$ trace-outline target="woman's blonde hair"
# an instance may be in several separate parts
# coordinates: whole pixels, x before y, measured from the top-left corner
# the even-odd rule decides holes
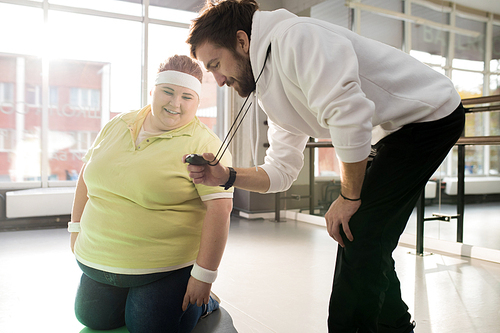
[[[193,76],[202,82],[203,76],[203,72],[200,66],[196,61],[185,55],[175,55],[170,57],[160,64],[158,69],[158,73],[169,70],[173,70],[185,73]]]

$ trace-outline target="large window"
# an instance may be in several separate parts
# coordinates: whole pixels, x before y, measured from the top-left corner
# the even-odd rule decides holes
[[[311,8],[311,17],[323,19],[335,24],[346,26],[345,16],[349,18],[351,25],[347,26],[365,36],[404,50],[417,59],[441,73],[450,77],[462,98],[476,97],[486,95],[500,94],[500,25],[498,21],[489,21],[486,14],[464,12],[447,5],[439,5],[430,1],[407,1],[407,5],[400,1],[386,0],[364,0],[346,4],[352,8],[344,10],[344,15],[338,15],[346,2],[339,0],[329,0]],[[500,147],[496,146],[467,146],[466,151],[466,172],[470,175],[497,175],[500,168],[498,159]],[[467,115],[466,136],[497,135],[500,121],[500,112],[472,114]],[[326,176],[338,174],[338,167],[330,149],[317,149],[316,176]],[[441,167],[439,176],[457,176],[457,153],[455,148]],[[488,33],[487,24],[492,24],[492,33]],[[400,15],[406,15],[408,19],[404,21]],[[491,59],[488,66],[484,66],[487,59]],[[415,22],[415,16],[422,19]],[[491,55],[485,52],[491,48]]]
[[[104,124],[117,114],[140,108],[150,102],[148,98],[159,64],[173,54],[190,54],[185,42],[190,21],[197,13],[154,6],[144,7],[140,1],[110,0],[48,0],[32,1],[26,0],[17,5],[0,2],[0,111],[0,188],[65,185],[69,181],[74,181],[83,163],[81,159]],[[217,110],[216,84],[211,75],[205,75],[199,114],[201,120],[215,130]],[[149,12],[149,19],[143,15]]]
[[[1,133],[0,166],[0,182],[36,181],[40,179],[41,173],[41,152],[40,148],[41,130],[41,125],[37,103],[37,94],[41,85],[41,60],[33,55],[40,54],[42,47],[43,16],[40,9],[0,3],[0,28],[2,32],[0,41],[0,129]]]
[[[462,98],[467,98],[500,94],[500,16],[461,7],[455,7],[452,2],[442,2],[419,0],[394,1],[390,0],[362,0],[358,1],[328,0],[311,9],[311,16],[326,20],[335,24],[346,26],[345,22],[338,14],[345,3],[348,8],[349,28],[363,35],[402,49],[420,61],[451,79]],[[497,249],[498,245],[487,241],[493,227],[487,225],[491,213],[488,208],[497,206],[498,192],[494,184],[500,174],[500,146],[477,146],[465,147],[466,198],[464,243]],[[455,215],[457,210],[456,201],[456,192],[446,190],[457,182],[458,159],[458,149],[454,148],[432,178],[443,188],[437,190],[435,198],[427,200],[426,217],[434,212]],[[500,136],[500,112],[468,113],[466,120],[465,136]],[[315,177],[338,177],[339,168],[332,149],[326,148],[316,149]],[[425,224],[425,236],[450,241],[456,241],[456,223],[431,222]],[[475,196],[467,191],[468,183],[483,184],[483,193]],[[467,218],[468,214],[480,211],[485,217],[485,223],[477,224]],[[415,234],[416,213],[409,220],[408,226],[405,232]]]

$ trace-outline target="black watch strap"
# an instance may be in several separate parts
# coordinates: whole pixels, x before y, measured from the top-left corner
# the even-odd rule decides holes
[[[231,167],[228,167],[230,172],[229,178],[227,182],[223,185],[219,185],[222,187],[224,187],[224,190],[228,190],[231,186],[232,187],[235,181],[237,172]]]

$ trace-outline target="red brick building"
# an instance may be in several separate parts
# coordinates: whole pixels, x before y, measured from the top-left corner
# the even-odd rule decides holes
[[[57,60],[49,64],[48,152],[50,173],[49,180],[75,180],[82,164],[81,159],[92,143],[102,126],[111,118],[117,114],[110,111],[110,90],[109,85],[111,72],[109,63],[71,60]],[[0,181],[19,181],[40,180],[42,111],[42,63],[40,57],[8,54],[0,54]],[[216,83],[211,75],[205,75],[202,88],[202,98],[199,110],[200,119],[212,128],[216,125]]]

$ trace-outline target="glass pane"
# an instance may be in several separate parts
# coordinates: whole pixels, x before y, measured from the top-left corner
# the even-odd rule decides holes
[[[41,171],[40,155],[41,121],[40,113],[41,95],[41,59],[32,55],[40,54],[42,47],[43,13],[41,9],[14,5],[0,4],[0,31],[5,32],[0,34],[0,183],[7,182],[40,181]]]
[[[490,165],[489,174],[492,175],[500,175],[500,145],[494,146],[489,146]],[[494,136],[500,136],[500,112],[489,112],[489,135]],[[500,94],[500,90],[497,88],[496,92],[491,94]]]
[[[176,54],[183,55],[189,55],[189,48],[185,41],[187,40],[188,29],[166,26],[162,25],[150,24],[149,29],[148,70],[148,91],[153,88],[155,79],[159,65],[167,59],[167,58]],[[164,41],[168,38],[168,42]]]
[[[370,12],[361,10],[361,35],[384,43],[392,46],[401,50],[403,39],[403,21],[396,19],[383,16]],[[389,0],[368,0],[362,2],[371,6],[382,8],[401,13],[403,10],[403,6],[401,1]]]
[[[50,180],[75,180],[82,165],[81,159],[90,146],[87,139],[90,134],[96,135],[101,126],[102,110],[100,106],[100,99],[103,77],[103,69],[109,65],[104,63],[70,60],[55,60],[50,62],[49,78],[51,86],[56,87],[59,93],[57,100],[61,102],[51,106],[49,114],[49,154]],[[80,143],[82,136],[85,141]]]
[[[456,21],[456,27],[463,28],[481,33],[479,37],[474,37],[456,34],[455,41],[455,58],[453,61],[453,67],[456,68],[467,69],[482,70],[484,69],[485,47],[485,35],[486,23],[467,19],[457,16]]]
[[[477,61],[461,59],[454,59],[453,62],[453,67],[456,68],[469,70],[478,71],[482,71],[484,68],[484,61]]]
[[[482,146],[467,146],[465,152],[465,175],[484,175],[484,150]]]
[[[317,159],[315,162],[316,167],[315,174],[316,177],[338,177],[340,174],[339,162],[337,157],[335,153],[335,148],[315,148],[315,155]],[[331,143],[331,139],[318,139],[315,141],[322,142],[326,141]]]
[[[168,5],[161,6],[161,4],[154,4],[152,3],[149,7],[149,14],[150,18],[181,23],[190,24],[193,19],[197,17],[197,11],[189,11],[183,10],[173,9],[166,7]],[[169,7],[173,7],[171,4]]]
[[[484,135],[484,131],[483,114],[481,113],[473,113],[471,114],[466,114],[465,135],[466,136],[480,136]]]
[[[455,87],[463,99],[464,98],[468,98],[482,96],[483,88],[483,74],[456,70],[452,71],[452,80],[454,83]]]
[[[43,13],[42,9],[0,3],[0,32],[0,53],[39,55],[42,49]],[[6,33],[8,31],[11,33]],[[22,43],[18,41],[23,41]]]
[[[310,14],[312,18],[320,19],[331,23],[339,25],[346,28],[349,28],[349,15],[350,9],[345,6],[345,0],[328,0],[311,7],[311,10]]]
[[[496,95],[500,94],[500,75],[490,75],[490,90],[489,95]]]
[[[428,25],[416,24],[411,24],[412,42],[411,49],[427,55],[424,62],[443,66],[445,65],[449,39],[449,33],[445,31],[436,29]],[[422,17],[428,20],[443,24],[448,24],[449,20],[449,14],[433,10],[429,8],[415,4],[412,4],[411,13],[414,16]]]
[[[496,175],[496,176],[500,175],[500,146],[496,145],[498,146],[488,146],[490,158],[489,175]]]
[[[412,50],[411,49],[410,54],[410,55],[422,62],[434,68],[438,71],[443,73],[444,75],[444,70],[441,69],[445,67],[446,62],[446,58],[439,55],[434,55],[430,53],[420,51]]]
[[[465,155],[465,175],[483,175],[488,167],[485,163],[489,163],[483,159],[485,159],[485,146],[466,146]],[[474,113],[472,114],[467,114],[466,117],[465,132],[465,136],[484,136],[486,133],[485,126],[485,116],[489,116],[482,113]]]
[[[217,133],[217,123],[221,123],[221,119],[217,119],[217,88],[218,86],[212,74],[207,72],[204,69],[204,72],[202,84],[202,88],[200,104],[196,115],[200,120],[216,133]]]
[[[497,112],[489,112],[489,124],[490,122],[489,131],[489,135],[494,136],[500,136],[500,112],[496,111]]]
[[[142,15],[142,0],[84,0],[86,1],[78,0],[49,0],[49,4],[55,4],[74,7],[90,9],[122,14],[134,15],[138,16]]]
[[[456,177],[458,173],[458,150],[457,146],[454,146],[448,155],[439,168],[435,173],[431,179],[441,179],[444,177]]]
[[[51,87],[51,106],[49,112],[49,142],[48,146],[50,180],[74,180],[82,166],[81,159],[92,143],[102,126],[114,115],[141,107],[141,23],[128,21],[61,12],[49,11],[50,64],[49,69],[49,83]]]
[[[492,54],[492,58],[495,62],[495,65],[492,65],[492,71],[494,66],[495,70],[500,70],[499,64],[500,54],[500,26],[498,25],[493,25],[493,29]]]
[[[375,7],[389,10],[397,12],[402,12],[403,10],[403,6],[401,1],[399,0],[362,0],[364,1],[359,1],[364,4]]]
[[[0,130],[1,134],[0,143],[0,181],[14,182],[31,181],[40,181],[41,170],[40,165],[41,111],[39,89],[41,85],[41,60],[35,57],[16,55],[0,54],[0,82]]]

